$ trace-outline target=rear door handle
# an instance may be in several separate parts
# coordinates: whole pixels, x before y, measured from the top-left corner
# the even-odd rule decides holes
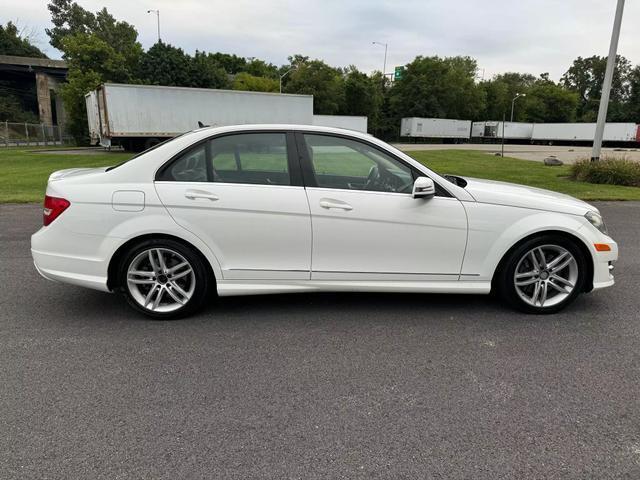
[[[204,199],[208,199],[212,201],[216,201],[220,198],[215,194],[209,192],[201,190],[188,190],[185,192],[185,196],[187,199],[194,200],[200,198]]]
[[[353,210],[353,207],[345,202],[338,200],[324,198],[320,200],[319,204],[322,208],[329,209],[335,208],[336,209],[341,209],[347,211]]]

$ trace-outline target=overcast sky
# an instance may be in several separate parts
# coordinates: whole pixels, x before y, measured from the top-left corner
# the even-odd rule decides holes
[[[389,44],[387,70],[410,61],[417,55],[468,55],[477,58],[480,76],[484,72],[485,78],[506,71],[528,72],[537,75],[546,71],[557,81],[576,56],[607,55],[616,0],[281,0],[155,0],[151,1],[113,0],[106,1],[78,0],[83,7],[95,11],[105,6],[116,18],[134,24],[145,49],[157,40],[155,16],[145,12],[152,8],[160,9],[161,33],[162,39],[191,53],[196,49],[232,53],[247,57],[257,57],[279,65],[286,63],[287,56],[296,53],[322,59],[334,66],[354,65],[366,72],[382,68],[384,48],[371,43],[377,41]],[[61,54],[49,46],[44,29],[50,25],[46,0],[2,0],[0,22],[11,20],[38,32],[38,46],[54,59]],[[640,63],[640,1],[627,1],[618,52],[635,64]]]

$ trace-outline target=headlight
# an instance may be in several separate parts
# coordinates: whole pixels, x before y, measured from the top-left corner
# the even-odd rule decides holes
[[[596,228],[601,232],[605,234],[608,234],[606,226],[601,215],[594,211],[590,211],[585,214],[585,218]]]

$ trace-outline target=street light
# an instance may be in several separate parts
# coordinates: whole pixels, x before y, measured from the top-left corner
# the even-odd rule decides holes
[[[298,66],[292,66],[292,67],[281,75],[280,74],[279,83],[279,92],[282,93],[282,81],[284,77],[292,71],[298,68],[296,67]]]
[[[383,79],[385,78],[386,74],[386,68],[387,54],[388,44],[375,41],[374,41],[371,43],[376,45],[383,46],[384,46],[385,50],[384,56],[383,71]]]
[[[157,17],[157,26],[158,42],[162,41],[161,40],[160,35],[160,13],[159,9],[153,10],[155,9],[153,9],[147,10],[147,13],[155,13]]]
[[[516,93],[516,94],[512,101],[511,112],[510,122],[513,122],[514,112],[514,106],[515,102],[518,98],[525,97],[526,97],[526,94],[524,94]],[[503,128],[504,130],[504,126],[503,124]]]
[[[596,128],[592,150],[591,161],[598,161],[600,156],[609,100],[613,74],[615,66],[617,47],[620,33],[624,4],[624,0],[618,0],[616,9],[610,46],[602,89]]]

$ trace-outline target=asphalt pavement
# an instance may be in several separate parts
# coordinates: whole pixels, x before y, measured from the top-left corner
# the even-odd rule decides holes
[[[32,266],[28,238],[41,224],[41,207],[36,205],[0,205],[0,479],[75,479],[430,478],[455,479],[544,478],[640,478],[640,203],[598,203],[622,253],[616,269],[617,286],[580,297],[572,307],[554,316],[522,316],[483,296],[392,294],[306,294],[219,299],[194,318],[172,322],[149,321],[130,310],[121,297],[42,280]]]

